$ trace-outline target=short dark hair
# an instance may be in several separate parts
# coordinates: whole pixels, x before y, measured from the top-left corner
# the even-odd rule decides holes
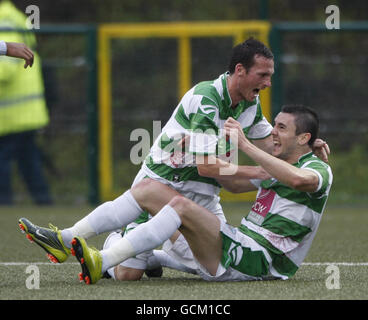
[[[249,70],[253,66],[254,62],[254,56],[258,55],[262,56],[268,59],[272,59],[274,58],[273,54],[270,49],[266,47],[263,43],[251,37],[242,43],[235,46],[232,51],[232,55],[230,61],[228,69],[231,74],[233,74],[235,70],[235,66],[239,63],[243,65],[246,70]]]
[[[312,148],[314,141],[318,138],[319,130],[319,119],[317,113],[311,108],[306,106],[300,105],[286,105],[282,107],[281,112],[286,113],[293,114],[295,118],[296,135],[303,133],[310,133],[311,137],[307,144]]]

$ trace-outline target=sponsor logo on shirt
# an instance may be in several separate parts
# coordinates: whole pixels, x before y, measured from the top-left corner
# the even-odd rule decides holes
[[[252,207],[250,212],[247,217],[247,221],[248,220],[260,226],[263,222],[272,205],[274,198],[276,194],[273,190],[270,189],[266,189],[262,188],[260,193],[258,194],[255,202]]]

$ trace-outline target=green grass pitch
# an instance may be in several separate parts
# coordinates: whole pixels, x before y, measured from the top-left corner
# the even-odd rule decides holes
[[[302,266],[291,280],[283,281],[272,281],[213,283],[203,281],[199,277],[164,268],[163,278],[151,279],[144,277],[141,281],[131,282],[119,282],[109,279],[103,279],[95,285],[88,286],[79,282],[78,275],[80,268],[74,257],[70,257],[66,264],[58,265],[49,264],[44,252],[35,244],[30,243],[20,231],[17,222],[20,217],[26,217],[35,223],[46,227],[50,221],[61,229],[70,226],[90,211],[88,207],[32,207],[21,206],[0,208],[1,243],[0,258],[0,300],[72,300],[76,299],[91,300],[117,299],[122,300],[267,300],[303,300],[307,299],[330,300],[342,299],[366,300],[368,296],[368,246],[367,235],[368,215],[367,208],[350,206],[337,207],[327,205],[320,227],[311,249]],[[249,210],[250,204],[224,203],[224,209],[230,223],[238,225],[243,214]],[[27,279],[31,274],[27,268],[33,264],[38,267],[40,278],[39,289],[27,289]],[[329,263],[336,263],[339,275],[339,288],[329,289],[327,285],[332,274],[327,270]],[[87,242],[100,249],[106,236],[100,236]]]

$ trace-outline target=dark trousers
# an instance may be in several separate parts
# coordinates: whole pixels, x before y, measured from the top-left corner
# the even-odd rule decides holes
[[[19,170],[33,199],[36,204],[51,204],[51,198],[49,193],[48,186],[43,173],[42,166],[42,159],[40,151],[36,145],[34,140],[35,136],[35,131],[27,131],[29,132],[18,133],[0,137],[0,205],[9,205],[13,203],[13,195],[11,185],[11,165],[12,161],[16,162]]]

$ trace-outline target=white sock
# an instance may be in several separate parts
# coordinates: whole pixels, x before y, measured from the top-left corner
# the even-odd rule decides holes
[[[121,230],[114,232],[113,232],[109,234],[105,241],[104,246],[103,244],[103,249],[105,249],[109,248],[112,244],[121,239],[122,235],[121,234]],[[115,281],[115,273],[114,271],[115,267],[113,267],[109,269],[108,268],[107,272]]]
[[[147,268],[145,269],[150,270],[155,269],[161,266],[180,271],[193,274],[197,274],[196,270],[188,267],[180,263],[173,258],[169,255],[163,250],[153,250],[153,254],[147,261]],[[107,271],[111,278],[115,280],[115,267],[110,267]],[[121,235],[117,235],[120,237],[121,239]]]
[[[126,237],[122,237],[114,243],[108,248],[100,251],[102,258],[103,263],[102,264],[102,273],[119,264],[123,261],[127,259],[136,255],[137,254],[129,241]]]
[[[130,242],[135,250],[137,254],[153,249],[160,245],[165,241],[171,237],[174,233],[181,225],[181,220],[179,216],[175,210],[169,205],[165,205],[159,213],[158,213],[149,221],[140,225],[126,235],[125,236]]]
[[[119,264],[123,261],[129,258],[146,251],[151,250],[162,244],[165,240],[169,239],[180,226],[181,224],[181,219],[174,209],[171,206],[167,205],[148,222],[141,224],[122,238],[114,243],[110,248],[101,251],[102,259],[103,259],[102,272],[103,273],[110,268]]]
[[[196,270],[188,267],[180,263],[169,255],[168,253],[163,250],[153,250],[153,257],[149,258],[147,264],[147,269],[152,269],[156,268],[160,265],[163,267],[165,267],[181,271],[188,273],[196,274]]]
[[[112,279],[116,280],[115,275],[115,267],[112,267],[108,269],[107,272],[111,277]]]
[[[72,239],[76,236],[80,236],[86,239],[96,235],[95,231],[92,228],[88,221],[86,217],[76,223],[73,227],[62,230],[61,231],[61,236],[65,246],[69,248],[73,247],[72,246],[71,243]]]
[[[127,225],[135,220],[143,211],[134,198],[129,190],[124,193],[124,194],[112,201],[109,201],[102,204],[85,217],[76,223],[73,227],[62,230],[61,235],[65,245],[70,247],[70,241],[76,236],[80,236],[86,239],[99,234],[117,229]]]

